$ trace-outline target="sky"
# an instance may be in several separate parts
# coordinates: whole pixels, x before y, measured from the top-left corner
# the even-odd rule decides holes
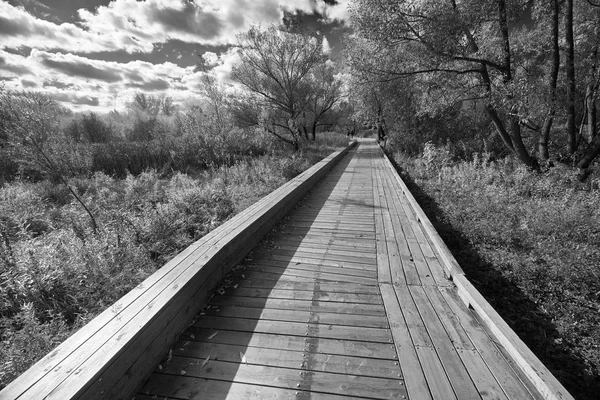
[[[52,97],[62,105],[76,112],[123,110],[138,91],[154,96],[169,95],[178,104],[192,103],[200,98],[198,84],[201,72],[193,72],[201,56],[212,72],[225,82],[230,82],[229,73],[236,59],[235,50],[236,35],[257,24],[265,28],[271,24],[280,24],[285,12],[296,14],[303,25],[323,32],[333,57],[340,53],[340,34],[347,29],[347,7],[350,0],[56,0],[0,0],[0,84],[11,90],[30,90],[42,92]]]

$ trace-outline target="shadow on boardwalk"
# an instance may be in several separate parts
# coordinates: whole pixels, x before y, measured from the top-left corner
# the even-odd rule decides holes
[[[575,398],[582,400],[595,400],[600,392],[600,382],[589,375],[585,361],[571,350],[561,337],[550,317],[517,286],[504,277],[496,265],[486,261],[463,233],[455,229],[446,219],[444,213],[435,200],[422,190],[402,168],[390,158],[396,169],[428,217],[463,269],[468,278],[480,292],[526,344]]]

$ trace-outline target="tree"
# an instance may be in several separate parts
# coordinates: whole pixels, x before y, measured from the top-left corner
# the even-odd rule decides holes
[[[307,130],[310,129],[311,137],[314,142],[317,130],[321,127],[325,127],[329,128],[333,126],[337,123],[338,114],[335,108],[340,102],[344,96],[342,89],[342,82],[339,78],[335,76],[333,63],[323,63],[316,66],[309,75],[306,85],[306,103],[301,114],[305,136],[309,136]]]
[[[280,139],[292,145],[296,150],[299,146],[300,133],[297,120],[305,110],[308,75],[318,66],[324,63],[326,59],[322,45],[322,38],[319,34],[312,35],[287,32],[278,29],[274,26],[270,26],[265,32],[254,26],[247,32],[237,36],[239,51],[240,61],[234,65],[231,76],[235,80],[241,83],[247,90],[261,98],[263,102],[270,110],[262,114],[268,121],[264,125],[268,131]]]
[[[231,101],[228,95],[225,87],[214,74],[210,73],[203,60],[196,65],[195,72],[202,71],[199,84],[201,91],[205,98],[206,106],[203,114],[205,120],[202,124],[203,128],[213,135],[221,135],[231,130],[233,126],[229,110]]]
[[[57,136],[58,126],[58,117],[62,111],[61,107],[49,97],[41,93],[29,91],[13,92],[0,86],[0,115],[2,116],[0,126],[2,132],[8,139],[9,146],[13,147],[20,154],[22,163],[34,166],[51,177],[59,180],[64,184],[89,216],[94,234],[98,231],[97,223],[92,213],[70,184],[57,163],[52,157],[48,149],[48,143],[51,138]]]

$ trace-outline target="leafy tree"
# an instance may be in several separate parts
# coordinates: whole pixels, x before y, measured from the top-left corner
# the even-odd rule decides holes
[[[309,136],[307,130],[310,129],[311,137],[314,142],[317,130],[322,127],[326,128],[330,128],[336,124],[339,117],[336,107],[341,101],[344,96],[342,89],[342,82],[339,78],[335,76],[333,63],[322,63],[314,68],[309,75],[305,90],[306,90],[306,103],[303,111],[301,115],[302,119],[302,128],[305,136]]]
[[[595,117],[598,83],[597,60],[599,9],[589,2],[556,1],[476,0],[421,1],[354,0],[350,12],[356,31],[347,41],[348,59],[354,76],[371,86],[376,82],[406,81],[417,114],[434,116],[459,107],[485,113],[505,147],[530,168],[538,169],[538,161],[551,158],[550,145],[558,157],[564,154],[585,170],[600,152],[600,138],[596,146],[594,140],[597,124]]]

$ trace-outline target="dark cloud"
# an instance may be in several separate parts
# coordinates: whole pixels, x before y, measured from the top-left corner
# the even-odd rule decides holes
[[[127,72],[126,74],[126,78],[129,80],[136,82],[143,82],[143,77],[137,72]]]
[[[150,81],[141,83],[132,83],[127,85],[127,86],[141,89],[145,91],[160,91],[165,90],[170,88],[171,86],[167,81],[160,79],[155,79]]]
[[[84,62],[78,61],[60,61],[47,58],[42,58],[42,63],[46,66],[62,72],[70,76],[75,76],[92,79],[101,80],[107,82],[117,82],[122,80],[120,74],[116,71],[108,69],[100,69]]]
[[[221,22],[216,15],[201,10],[197,10],[193,3],[187,3],[182,10],[167,8],[162,9],[156,8],[152,9],[153,19],[164,25],[167,30],[177,31],[187,33],[200,35],[203,39],[211,39],[219,36],[223,27]]]
[[[18,36],[30,33],[30,28],[26,25],[23,24],[16,20],[13,20],[0,16],[0,34],[6,36]]]
[[[47,80],[43,82],[43,87],[55,87],[61,89],[69,88],[74,86],[73,84],[69,84],[62,82],[57,79],[53,79],[51,80]]]
[[[39,85],[35,82],[24,79],[21,79],[21,85],[25,88],[29,88],[36,87]]]
[[[0,70],[2,70],[15,73],[16,74],[22,75],[30,72],[29,68],[23,65],[19,65],[9,64],[8,63],[6,59],[0,55]]]
[[[62,92],[60,93],[55,93],[50,95],[54,100],[65,103],[68,103],[72,105],[79,105],[96,106],[100,105],[98,97],[84,96],[79,95],[71,93]]]

